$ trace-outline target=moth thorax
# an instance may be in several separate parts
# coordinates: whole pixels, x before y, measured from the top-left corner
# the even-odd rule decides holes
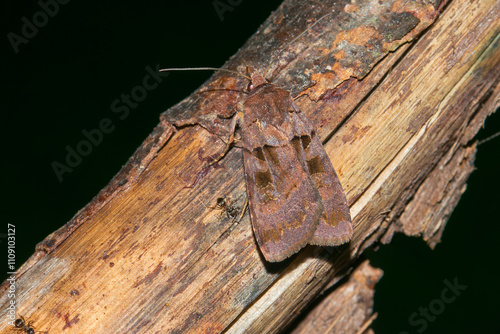
[[[267,81],[262,75],[258,74],[252,74],[251,78],[252,80],[251,89],[254,89],[259,86],[268,82]]]

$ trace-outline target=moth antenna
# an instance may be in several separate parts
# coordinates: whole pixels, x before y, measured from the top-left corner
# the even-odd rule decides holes
[[[494,134],[493,135],[486,138],[482,140],[477,143],[477,146],[481,145],[499,136],[500,136],[500,132],[498,132]]]
[[[238,72],[227,69],[222,68],[206,67],[198,67],[196,68],[171,68],[161,69],[160,72],[175,71],[194,71],[201,70],[218,71],[222,71],[227,72],[243,77],[248,80],[251,81],[250,77],[245,75]]]
[[[297,36],[283,48],[279,52],[276,56],[276,58],[280,56],[285,50],[308,31],[321,21],[327,16],[331,14],[332,13],[327,13],[318,19],[315,23],[310,26],[305,30]],[[264,73],[264,79],[272,63],[271,61]]]

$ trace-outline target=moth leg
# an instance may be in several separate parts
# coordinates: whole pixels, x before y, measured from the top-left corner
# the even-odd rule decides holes
[[[228,140],[224,149],[219,156],[207,165],[206,167],[209,167],[223,159],[224,157],[227,153],[234,142],[235,140],[235,136],[236,128],[237,124],[239,124],[242,117],[242,113],[239,112],[235,114],[230,124],[231,134]]]
[[[223,152],[219,153],[221,154],[206,166],[209,167],[214,164],[218,162],[226,155],[234,141],[234,132],[232,132],[231,136],[230,136],[228,141],[223,151]]]
[[[239,217],[238,218],[236,222],[239,222],[243,217],[243,216],[245,213],[247,209],[249,203],[249,199],[247,195],[244,206],[243,207]]]

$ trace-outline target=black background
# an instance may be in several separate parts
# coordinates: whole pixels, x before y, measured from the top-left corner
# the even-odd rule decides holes
[[[31,19],[41,8],[37,2],[19,1],[2,1],[2,75],[3,82],[1,104],[3,119],[2,195],[4,226],[0,233],[6,233],[7,223],[16,225],[17,262],[20,266],[33,253],[35,245],[68,221],[104,187],[158,123],[159,114],[186,96],[201,84],[211,73],[190,72],[172,73],[155,89],[122,121],[111,110],[111,102],[141,83],[147,73],[144,67],[220,66],[248,39],[279,4],[276,0],[242,1],[220,19],[211,1],[191,2],[138,3],[130,1],[111,1],[95,3],[72,1],[60,6],[56,15],[15,53],[7,38],[9,31],[21,35],[22,17]],[[479,147],[476,163],[477,169],[469,179],[467,190],[447,225],[441,244],[432,252],[421,239],[397,235],[392,243],[376,252],[368,252],[373,265],[382,268],[386,273],[376,288],[375,311],[380,314],[372,327],[379,333],[418,333],[419,326],[411,326],[407,317],[438,298],[445,287],[443,280],[457,280],[466,290],[426,327],[425,333],[463,333],[496,329],[497,301],[499,297],[496,267],[498,252],[496,245],[499,228],[494,210],[498,205],[499,138]],[[51,166],[54,161],[64,162],[67,144],[73,148],[84,138],[81,131],[95,129],[103,118],[110,118],[115,127],[71,173],[63,174],[63,182],[59,182]],[[484,138],[500,130],[500,116],[492,115],[477,138]],[[5,234],[0,239],[5,259]]]

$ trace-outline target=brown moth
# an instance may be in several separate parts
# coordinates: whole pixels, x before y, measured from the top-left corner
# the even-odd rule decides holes
[[[289,92],[268,82],[262,74],[255,73],[250,77],[230,70],[206,67],[202,68],[188,68],[166,69],[161,71],[182,70],[219,70],[233,73],[251,80],[250,93],[239,102],[230,124],[230,137],[226,148],[217,161],[223,157],[234,140],[236,131],[240,130],[250,214],[255,237],[265,259],[270,262],[279,262],[291,256],[308,244],[322,246],[337,246],[349,241],[353,234],[349,209],[344,192],[337,175],[312,124],[296,105]]]
[[[267,261],[274,262],[281,261],[292,255],[308,244],[323,246],[335,246],[348,242],[353,234],[349,210],[343,190],[335,171],[311,123],[294,102],[289,92],[266,81],[262,75],[254,74],[251,78],[252,83],[250,93],[238,106],[238,110],[232,123],[234,130],[238,125],[241,129],[243,154],[251,220],[256,239],[263,254]]]

